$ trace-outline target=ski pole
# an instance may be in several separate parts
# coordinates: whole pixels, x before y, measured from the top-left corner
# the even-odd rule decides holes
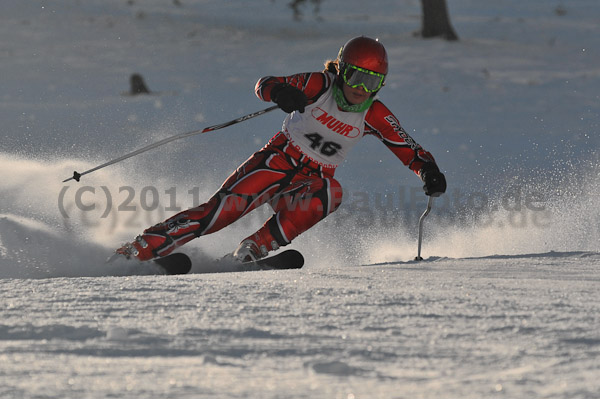
[[[158,147],[173,141],[208,132],[213,131],[227,127],[247,120],[264,114],[278,108],[279,106],[275,105],[265,109],[249,114],[240,117],[231,121],[216,125],[210,126],[200,130],[196,130],[169,137],[112,160],[97,166],[81,173],[74,171],[73,176],[64,180],[63,183],[72,180],[79,182],[82,176],[103,168],[107,166],[115,164],[124,160]]]
[[[416,262],[417,261],[422,261],[423,259],[421,256],[422,239],[423,231],[423,223],[426,216],[430,213],[432,206],[434,198],[433,196],[429,196],[429,197],[426,210],[424,212],[421,216],[419,220],[418,233],[418,252],[417,257],[415,257]]]

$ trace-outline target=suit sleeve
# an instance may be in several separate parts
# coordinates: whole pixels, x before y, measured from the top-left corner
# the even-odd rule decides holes
[[[398,120],[388,108],[377,99],[372,105],[367,114],[365,120],[365,134],[373,135],[377,137],[410,169],[419,175],[422,167],[426,162],[436,162],[431,154],[423,149],[402,127]]]
[[[327,89],[332,83],[330,76],[324,73],[318,72],[309,72],[307,73],[301,73],[283,77],[267,76],[258,80],[255,87],[255,94],[262,100],[267,102],[271,101],[271,91],[274,86],[281,83],[286,83],[303,91],[307,97],[309,104],[315,102]]]

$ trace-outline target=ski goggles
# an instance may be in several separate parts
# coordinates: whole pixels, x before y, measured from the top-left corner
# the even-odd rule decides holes
[[[346,64],[342,70],[342,76],[345,83],[352,88],[362,87],[367,93],[374,93],[381,89],[384,83],[385,75],[349,64]]]

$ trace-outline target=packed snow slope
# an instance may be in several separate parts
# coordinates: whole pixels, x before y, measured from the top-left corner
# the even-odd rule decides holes
[[[432,398],[598,398],[600,327],[598,254],[582,253],[556,254],[436,261],[365,267],[351,265],[341,268],[318,266],[296,271],[199,274],[180,276],[150,276],[0,280],[2,319],[0,326],[0,398],[257,398],[423,399]]]
[[[411,34],[420,26],[420,1],[323,1],[318,10],[307,4],[301,21],[295,21],[287,1],[149,0],[67,0],[59,2],[7,0],[0,2],[0,293],[0,398],[74,397],[355,398],[595,398],[599,389],[600,186],[600,3],[596,0],[543,1],[447,1],[460,41],[423,40]],[[195,260],[191,275],[167,278],[148,266],[104,263],[114,248],[156,222],[207,199],[236,167],[278,131],[285,115],[278,110],[225,129],[179,141],[84,176],[79,183],[64,179],[161,139],[227,121],[270,106],[254,97],[254,84],[261,76],[320,70],[348,39],[361,34],[379,38],[389,51],[390,72],[380,96],[416,141],[432,152],[448,180],[448,193],[437,200],[425,222],[422,263],[412,262],[417,250],[417,222],[427,203],[419,179],[372,136],[362,140],[335,175],[345,189],[342,208],[290,245],[305,254],[306,268],[290,272],[206,273],[230,270],[215,261],[265,222],[271,211],[265,206],[232,226],[181,248]],[[129,96],[129,76],[140,72],[152,93]]]

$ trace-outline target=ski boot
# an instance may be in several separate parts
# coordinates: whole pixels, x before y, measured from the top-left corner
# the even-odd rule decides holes
[[[233,253],[234,259],[241,262],[253,262],[258,260],[267,256],[269,252],[279,249],[279,244],[271,234],[267,228],[263,227],[256,233],[248,237],[241,242],[238,247]]]
[[[185,218],[186,214],[182,217],[173,218],[163,223],[158,224],[145,230],[143,234],[137,237],[133,242],[125,244],[120,248],[115,252],[128,258],[133,257],[141,261],[146,261],[158,257],[163,257],[169,254],[178,247],[195,238],[199,226],[198,222]]]
[[[118,248],[115,252],[126,257],[127,259],[134,258],[140,261],[146,261],[154,258],[158,256],[154,250],[167,246],[173,242],[172,238],[166,234],[151,234],[143,233],[142,235],[138,235],[133,242],[124,244],[122,247]],[[161,257],[169,253],[164,253],[164,255],[160,255]]]

